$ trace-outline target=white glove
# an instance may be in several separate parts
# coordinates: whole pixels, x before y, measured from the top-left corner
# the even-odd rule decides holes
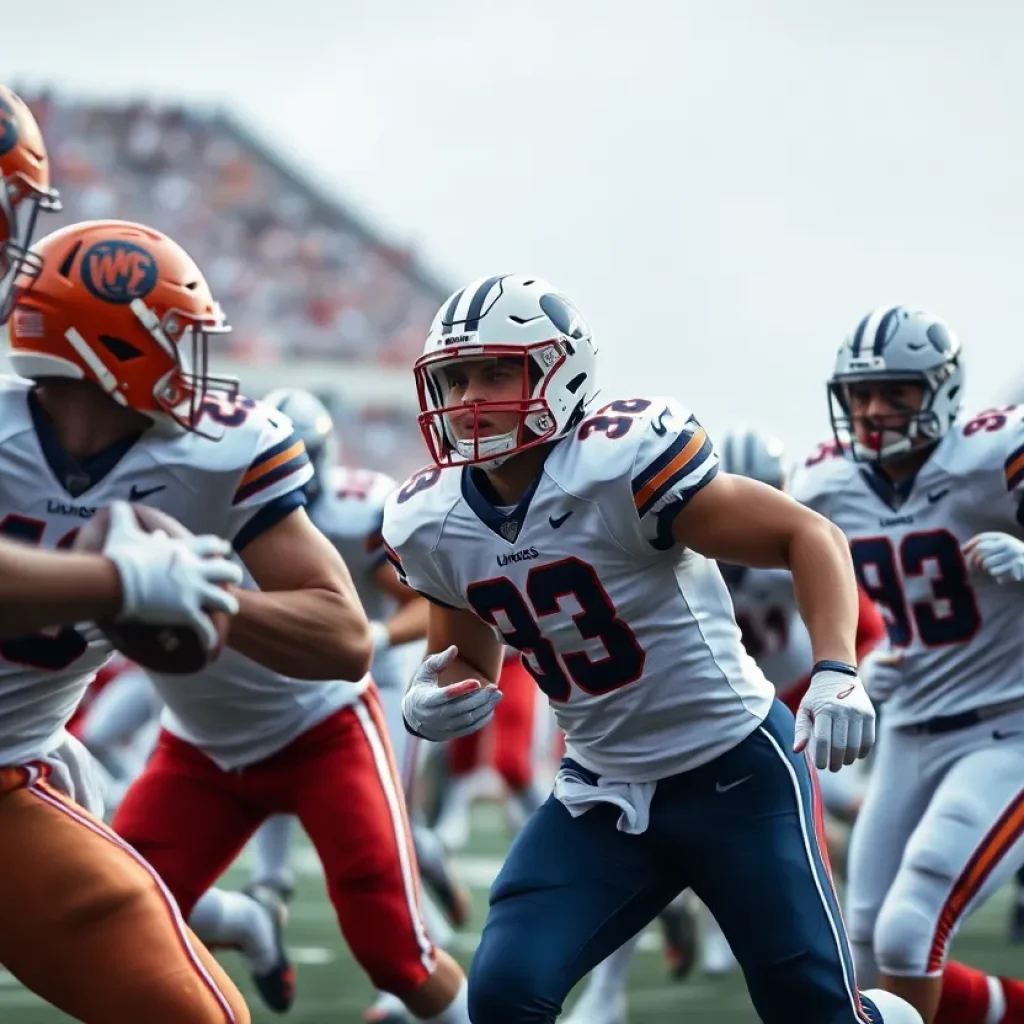
[[[866,691],[873,702],[882,703],[890,698],[902,681],[904,654],[883,645],[871,651],[863,658],[859,667],[859,674]]]
[[[242,578],[241,567],[229,560],[231,549],[229,542],[217,537],[205,535],[182,539],[171,538],[163,531],[148,533],[141,529],[129,504],[118,500],[111,505],[110,524],[103,554],[115,564],[121,580],[124,602],[119,618],[153,624],[192,625],[200,631],[209,650],[217,644],[218,636],[207,611],[220,611],[236,615],[239,606],[236,598],[219,584],[239,584]]]
[[[808,690],[799,706],[796,719],[794,751],[800,753],[812,741],[813,760],[819,769],[828,769],[834,772],[868,755],[874,743],[875,733],[875,710],[855,670],[841,662],[821,661],[815,665]]]
[[[373,654],[375,656],[389,649],[391,645],[391,639],[386,624],[378,620],[371,620],[369,624],[371,637],[373,645]]]
[[[983,571],[993,578],[999,585],[1009,582],[1024,583],[1024,542],[1006,533],[991,531],[981,533],[972,538],[963,545],[962,550],[968,564],[971,568]]]
[[[427,657],[415,674],[411,685],[402,701],[403,716],[407,724],[415,733],[433,741],[443,741],[470,734],[485,726],[493,717],[495,707],[503,696],[495,684],[482,684],[479,680],[469,679],[447,686],[439,686],[438,675],[457,657],[458,649],[453,645],[444,651]]]

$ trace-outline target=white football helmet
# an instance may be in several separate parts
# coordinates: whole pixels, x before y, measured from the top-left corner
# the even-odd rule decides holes
[[[940,440],[950,429],[960,410],[962,398],[963,372],[960,341],[943,321],[927,312],[896,306],[877,308],[862,319],[839,348],[833,375],[828,385],[831,421],[835,438],[841,449],[851,451],[857,461],[884,462]],[[855,383],[879,381],[910,382],[924,386],[924,397],[920,411],[912,414],[905,429],[881,429],[870,445],[857,440],[850,411],[847,386]]]
[[[498,275],[475,281],[449,297],[434,318],[423,351],[414,368],[421,412],[418,420],[431,456],[438,466],[476,464],[494,469],[516,452],[563,437],[573,429],[596,392],[595,374],[597,349],[588,326],[572,302],[547,282],[529,275]],[[517,358],[523,361],[523,393],[520,400],[449,406],[444,369],[457,361],[484,357]],[[519,426],[505,434],[457,440],[449,427],[449,416],[469,410],[475,414],[519,412]]]
[[[782,488],[785,474],[783,465],[784,447],[781,441],[776,437],[764,434],[750,427],[743,425],[731,430],[717,447],[721,468],[725,472],[750,478],[780,489]]]
[[[313,477],[305,489],[307,499],[311,504],[322,493],[323,472],[337,461],[335,430],[333,420],[326,406],[312,393],[301,388],[283,387],[268,392],[262,400],[266,404],[281,411],[291,420],[297,435],[302,439],[314,471]]]

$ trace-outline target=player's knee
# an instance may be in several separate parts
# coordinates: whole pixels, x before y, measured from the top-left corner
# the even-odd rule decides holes
[[[110,876],[102,886],[93,885],[77,894],[77,898],[67,902],[62,928],[70,933],[90,931],[94,929],[116,927],[118,922],[142,917],[148,914],[158,898],[156,885],[152,880],[131,871]]]
[[[357,961],[370,978],[374,986],[381,991],[387,992],[405,1001],[418,991],[430,976],[430,972],[421,960],[407,957],[395,957],[393,949],[386,951],[382,950],[380,955],[368,956],[364,953],[356,956]]]
[[[892,890],[884,903],[876,924],[874,938],[874,952],[879,969],[885,973],[900,975],[924,975],[927,970],[930,949],[935,934],[937,917],[926,902],[914,897],[908,889],[896,887]]]
[[[962,867],[952,855],[950,844],[932,841],[929,836],[915,834],[908,845],[898,874],[882,906],[874,931],[875,955],[881,971],[892,974],[923,975],[936,954],[933,948],[943,907]],[[965,804],[953,802],[944,808],[943,823],[951,836],[960,828],[974,829],[973,810]],[[960,848],[961,844],[953,843],[952,849]]]
[[[545,1024],[557,1016],[562,998],[545,992],[544,972],[529,950],[516,950],[505,944],[499,949],[497,944],[486,942],[486,933],[472,961],[468,982],[469,1019],[490,1024]]]

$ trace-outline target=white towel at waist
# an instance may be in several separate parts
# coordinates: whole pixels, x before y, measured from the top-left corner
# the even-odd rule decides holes
[[[598,804],[610,804],[619,808],[621,812],[617,823],[618,830],[631,834],[639,835],[647,830],[650,818],[650,807],[657,785],[655,781],[639,783],[616,782],[600,777],[595,784],[590,783],[574,767],[563,765],[557,774],[554,789],[554,795],[575,819]]]

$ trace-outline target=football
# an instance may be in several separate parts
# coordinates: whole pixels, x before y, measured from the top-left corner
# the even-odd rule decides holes
[[[198,671],[218,656],[225,640],[229,624],[229,615],[216,611],[210,614],[220,641],[213,650],[207,650],[198,631],[188,626],[163,626],[125,620],[96,622],[99,628],[114,647],[125,657],[147,669],[166,674],[190,674]],[[131,504],[140,528],[148,532],[162,530],[172,537],[189,537],[191,532],[169,515],[157,509],[141,504]],[[73,542],[75,551],[102,552],[109,527],[109,508],[100,508]]]

